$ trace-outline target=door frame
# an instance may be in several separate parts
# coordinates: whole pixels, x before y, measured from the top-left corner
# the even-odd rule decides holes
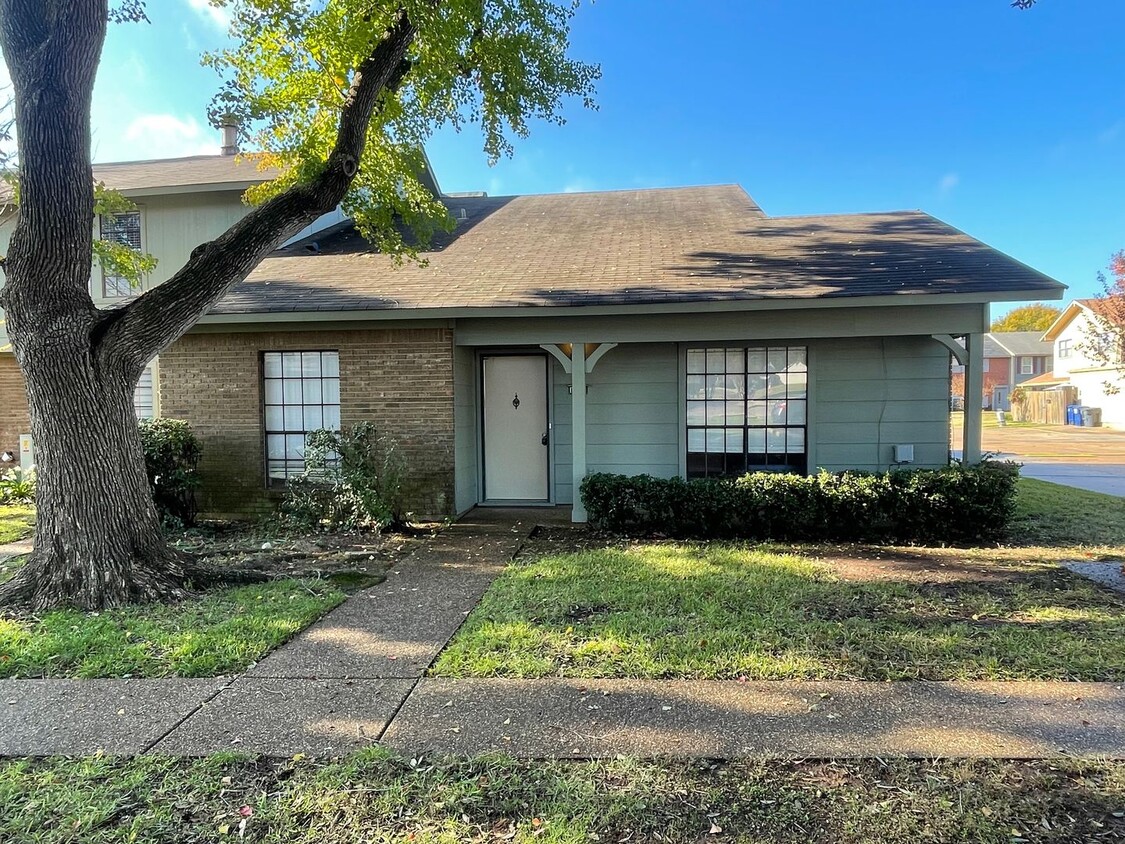
[[[502,347],[498,348],[480,348],[475,351],[476,383],[477,459],[477,492],[478,507],[550,507],[556,504],[555,476],[556,437],[554,431],[553,395],[554,385],[554,368],[551,356],[539,347]],[[484,373],[484,359],[493,357],[538,357],[544,359],[547,432],[548,436],[547,459],[547,499],[520,500],[516,499],[490,500],[485,497],[485,488]]]

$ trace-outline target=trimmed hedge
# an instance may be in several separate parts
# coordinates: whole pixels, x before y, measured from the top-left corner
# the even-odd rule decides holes
[[[189,423],[183,420],[167,418],[139,419],[139,428],[147,473],[157,511],[166,527],[177,530],[194,525],[198,510],[196,492],[200,485],[197,466],[201,455],[201,446]]]
[[[707,539],[731,538],[809,541],[818,540],[947,544],[996,540],[1003,536],[1014,511],[1018,464],[988,461],[980,466],[878,473],[852,472],[818,474],[814,476],[758,472],[733,479],[661,479],[646,475],[591,474],[582,482],[581,495],[593,526],[625,535]]]

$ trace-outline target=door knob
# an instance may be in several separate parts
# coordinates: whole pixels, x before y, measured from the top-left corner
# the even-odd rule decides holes
[[[544,433],[541,439],[541,444],[546,447],[549,443],[549,437],[548,433]]]

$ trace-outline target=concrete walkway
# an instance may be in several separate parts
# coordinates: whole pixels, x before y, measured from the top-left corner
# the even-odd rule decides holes
[[[550,511],[492,513],[479,510],[396,565],[385,583],[360,593],[240,677],[197,680],[0,680],[0,756],[157,752],[190,756],[222,751],[275,755],[338,755],[378,742],[412,755],[498,751],[524,758],[643,756],[925,756],[1055,757],[1061,754],[1125,758],[1125,689],[1116,684],[1062,683],[927,683],[670,681],[464,680],[422,678],[429,666],[537,522],[556,515]]]

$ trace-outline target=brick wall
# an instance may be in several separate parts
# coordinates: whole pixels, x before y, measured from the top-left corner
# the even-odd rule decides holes
[[[12,450],[18,464],[18,447],[20,434],[29,432],[30,426],[27,402],[23,379],[14,356],[9,353],[0,352],[0,452]],[[2,470],[5,464],[0,464]]]
[[[994,387],[1009,385],[1009,358],[988,358],[987,362],[988,368],[983,374],[982,389],[982,401],[985,406],[991,407]],[[963,371],[953,373],[951,377],[951,394],[955,396],[964,396],[964,385],[965,379]]]
[[[454,455],[452,333],[445,329],[384,329],[341,331],[284,331],[264,333],[200,333],[187,335],[160,356],[160,415],[189,420],[202,442],[203,511],[214,516],[250,515],[270,510],[279,495],[266,489],[261,398],[261,353],[265,351],[339,350],[341,381],[341,421],[345,427],[361,421],[374,421],[380,433],[395,438],[406,461],[408,507],[420,514],[446,514],[453,508]]]

